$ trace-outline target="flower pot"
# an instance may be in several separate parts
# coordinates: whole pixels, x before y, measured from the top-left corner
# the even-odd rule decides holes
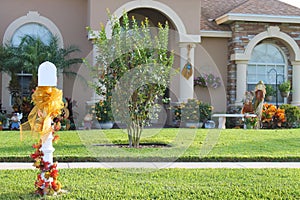
[[[245,129],[253,129],[253,125],[249,124],[245,124]]]
[[[64,130],[66,130],[66,125],[61,125],[61,129]]]
[[[173,126],[176,127],[180,127],[180,125],[181,121],[179,120],[173,120]]]
[[[185,124],[187,128],[198,128],[202,127],[203,123],[201,122],[186,122]]]
[[[212,120],[207,120],[205,123],[205,128],[206,128],[210,129],[215,128],[215,122]]]
[[[270,102],[272,100],[273,96],[266,96],[265,99],[266,101]]]
[[[108,122],[99,122],[101,129],[111,129],[113,127],[114,123],[110,121]]]
[[[280,93],[282,97],[288,97],[290,92],[291,91],[281,91]]]

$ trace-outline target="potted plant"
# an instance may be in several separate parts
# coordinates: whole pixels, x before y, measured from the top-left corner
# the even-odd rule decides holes
[[[244,128],[247,129],[253,129],[255,126],[256,128],[256,126],[258,122],[258,118],[256,117],[254,117],[246,116],[244,120],[245,120],[245,121],[244,125],[245,124]]]
[[[179,105],[172,106],[174,116],[173,119],[173,124],[175,127],[179,127],[180,126],[181,118],[181,104]]]
[[[272,85],[268,84],[264,85],[266,86],[266,92],[265,97],[266,101],[271,101],[274,95],[276,95],[276,91],[273,87]]]
[[[0,113],[0,130],[3,130],[3,126],[6,124],[7,120],[6,114],[1,112]]]
[[[96,119],[97,119],[99,123],[101,128],[104,129],[108,129],[112,128],[114,123],[113,122],[113,116],[111,106],[109,102],[105,100],[100,100],[97,104],[96,102],[95,109]]]
[[[70,120],[66,118],[63,118],[60,120],[61,128],[60,130],[69,130],[70,126]]]
[[[200,118],[200,122],[204,123],[209,120],[211,120],[211,117],[213,108],[210,104],[201,102],[199,105],[199,112]]]
[[[288,97],[289,95],[291,86],[289,81],[286,81],[282,83],[278,86],[278,88],[280,92],[282,97]]]
[[[174,122],[177,124],[173,124],[178,127],[181,121],[185,122],[185,126],[193,128],[198,128],[202,127],[204,123],[208,122],[208,123],[211,128],[211,123],[215,123],[209,119],[211,119],[211,117],[213,108],[210,104],[201,102],[201,101],[194,99],[188,99],[187,103],[182,103],[173,107],[174,111]]]
[[[197,128],[202,127],[203,123],[202,124],[200,123],[199,106],[201,102],[199,100],[195,99],[188,99],[188,101],[184,103],[181,104],[181,120],[185,122],[187,128]]]

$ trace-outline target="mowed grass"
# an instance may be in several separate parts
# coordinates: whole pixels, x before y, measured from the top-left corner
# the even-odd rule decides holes
[[[214,129],[145,129],[140,143],[146,143],[167,144],[167,147],[134,149],[125,147],[121,148],[114,146],[108,146],[114,144],[127,144],[128,142],[126,131],[119,129],[112,129],[110,130],[72,131],[58,132],[60,139],[57,144],[54,144],[55,149],[54,156],[57,160],[62,161],[143,161],[226,161],[300,161],[300,129],[257,130],[229,129],[224,130]],[[2,131],[0,134],[0,161],[30,161],[29,155],[34,151],[31,146],[38,138],[27,137],[20,142],[18,131]]]
[[[59,179],[67,193],[63,194],[54,198],[45,198],[49,199],[133,199],[221,199],[300,199],[300,193],[299,186],[300,178],[300,169],[163,169],[154,171],[145,169],[61,169]],[[0,199],[40,199],[40,197],[34,196],[34,183],[37,171],[35,170],[5,170],[0,172]]]

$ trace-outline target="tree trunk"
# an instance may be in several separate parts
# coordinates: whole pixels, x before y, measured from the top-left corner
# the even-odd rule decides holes
[[[127,128],[129,141],[129,147],[131,147],[138,148],[139,146],[141,134],[143,129],[139,122],[131,122],[130,126]]]
[[[133,146],[132,133],[132,129],[130,125],[127,129],[128,134],[129,146],[131,149]]]

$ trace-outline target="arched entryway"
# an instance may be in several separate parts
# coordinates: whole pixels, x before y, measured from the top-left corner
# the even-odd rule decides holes
[[[152,20],[153,24],[159,21],[168,21],[171,29],[176,33],[174,37],[174,42],[171,41],[171,45],[170,49],[173,49],[177,58],[174,65],[180,66],[181,71],[186,64],[189,56],[191,65],[194,66],[195,48],[197,43],[201,43],[201,39],[200,35],[192,35],[188,34],[185,26],[183,22],[177,13],[171,8],[167,5],[158,1],[148,0],[141,1],[135,0],[136,1],[131,1],[121,6],[111,14],[118,19],[122,17],[123,12],[126,11],[132,14],[136,14],[139,16],[144,16],[149,15],[148,18]],[[194,97],[194,73],[188,80],[179,74],[178,76],[178,80],[173,81],[175,86],[170,88],[176,95],[178,101],[188,101],[186,100]],[[111,36],[111,23],[109,20],[105,27],[106,32],[109,39]]]

